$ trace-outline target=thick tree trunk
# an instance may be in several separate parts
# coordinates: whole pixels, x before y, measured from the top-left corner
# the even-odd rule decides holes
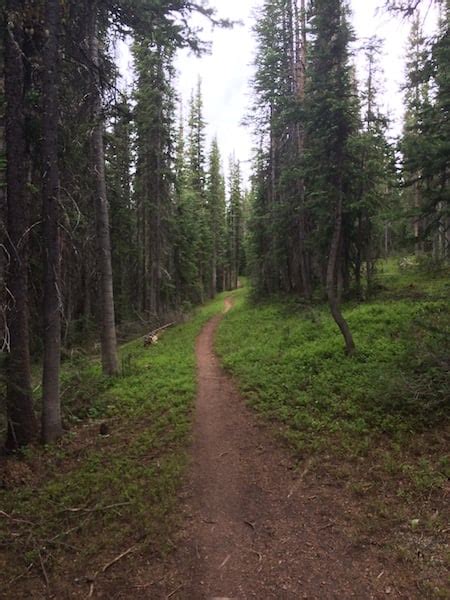
[[[297,0],[295,0],[294,5],[295,31],[295,54],[296,58],[294,66],[294,76],[297,96],[302,106],[305,101],[307,40],[306,33],[306,12],[305,1],[301,0],[300,9],[300,15]],[[304,178],[301,176],[298,183],[298,188],[300,208],[300,212],[298,220],[298,230],[299,258],[304,297],[309,301],[312,299],[312,291],[311,276],[309,266],[308,253],[306,248],[307,232],[307,210],[305,206],[305,185]],[[303,123],[297,123],[297,130],[298,150],[300,162],[304,160],[305,144],[305,129]]]
[[[32,402],[29,341],[27,260],[27,212],[26,191],[28,166],[25,132],[24,101],[24,71],[22,49],[22,24],[20,20],[23,3],[18,0],[7,0],[7,21],[8,25],[5,29],[5,72],[7,184],[7,225],[8,229],[7,250],[10,260],[7,279],[7,288],[11,299],[7,316],[10,346],[7,377],[7,391],[6,402],[8,427],[5,447],[9,450],[13,450],[32,442],[37,438],[37,425]]]
[[[91,8],[90,37],[89,41],[92,79],[92,86],[91,90],[93,126],[92,135],[92,160],[95,182],[95,202],[98,258],[98,265],[100,276],[101,343],[102,361],[103,372],[109,375],[117,374],[119,370],[118,362],[114,307],[113,282],[110,235],[109,214],[106,189],[104,148],[101,86],[97,14],[97,3],[93,2]]]
[[[355,346],[349,326],[342,314],[336,287],[337,274],[341,271],[341,254],[340,250],[342,233],[343,206],[342,193],[343,192],[339,191],[335,215],[334,229],[330,249],[327,270],[326,284],[328,297],[331,313],[344,338],[346,346],[346,353],[350,355],[354,352]]]
[[[42,415],[42,439],[44,443],[51,443],[60,437],[63,432],[61,418],[60,389],[61,325],[62,300],[61,295],[61,251],[59,225],[59,179],[58,156],[58,127],[59,107],[57,82],[58,74],[58,40],[60,24],[60,7],[59,0],[47,0],[45,11],[45,25],[48,36],[44,49],[43,74],[43,220],[45,265],[43,314],[44,318],[43,398]]]

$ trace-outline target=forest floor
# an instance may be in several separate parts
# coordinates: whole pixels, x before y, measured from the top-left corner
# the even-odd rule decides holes
[[[347,307],[346,314],[356,334],[359,353],[351,359],[343,357],[342,343],[324,309],[311,310],[286,300],[257,304],[248,301],[246,289],[219,298],[198,312],[192,321],[166,333],[157,347],[144,349],[140,340],[122,348],[123,375],[114,382],[103,380],[97,363],[65,366],[66,418],[72,417],[71,431],[56,448],[32,449],[7,465],[0,494],[0,597],[9,600],[32,598],[76,598],[181,600],[244,599],[310,600],[399,598],[422,600],[449,598],[448,443],[448,379],[445,325],[448,321],[448,280],[445,275],[420,281],[417,274],[397,280],[371,302]],[[99,423],[108,423],[109,435],[99,436]]]
[[[199,383],[190,474],[185,489],[185,525],[177,538],[171,577],[177,597],[187,599],[233,598],[238,599],[310,599],[353,598],[366,599],[404,596],[396,591],[404,587],[403,575],[381,560],[370,547],[361,548],[352,537],[352,504],[337,481],[308,478],[309,462],[304,465],[301,472],[293,467],[292,458],[270,432],[246,406],[230,376],[223,371],[213,348],[214,337],[221,317],[215,316],[204,328],[197,342],[198,374]]]

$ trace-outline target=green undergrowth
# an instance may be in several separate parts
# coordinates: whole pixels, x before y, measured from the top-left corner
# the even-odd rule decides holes
[[[432,573],[448,567],[448,552],[444,541],[448,514],[449,443],[450,439],[450,349],[449,272],[443,270],[428,274],[418,268],[401,271],[393,260],[379,270],[377,295],[362,304],[346,304],[344,312],[355,338],[357,352],[351,357],[345,356],[343,340],[330,316],[327,306],[308,306],[291,298],[254,302],[248,289],[241,290],[234,310],[227,314],[219,329],[216,346],[224,365],[235,377],[245,398],[287,442],[300,465],[312,457],[316,472],[331,476],[337,485],[343,485],[355,495],[360,527],[372,540],[377,531],[382,542],[403,551],[415,560],[433,553]],[[428,535],[433,541],[424,553],[419,545]]]
[[[311,308],[291,300],[251,303],[246,289],[241,291],[235,310],[228,314],[220,327],[217,346],[225,366],[237,376],[244,393],[254,406],[268,417],[287,425],[286,435],[298,450],[328,448],[333,445],[353,454],[364,454],[373,444],[373,437],[386,438],[400,445],[413,434],[439,428],[449,416],[449,310],[448,279],[444,276],[433,281],[432,292],[420,291],[424,294],[420,299],[408,297],[408,282],[402,287],[397,279],[397,298],[394,289],[386,288],[381,297],[362,304],[347,307],[344,311],[355,338],[358,351],[350,358],[343,353],[343,341],[325,306]],[[389,285],[387,276],[384,285]]]
[[[165,331],[157,345],[145,348],[141,339],[121,347],[122,375],[112,379],[102,376],[98,360],[84,358],[65,363],[62,381],[64,416],[69,432],[58,445],[27,450],[17,459],[9,460],[0,495],[0,555],[1,589],[16,577],[28,573],[42,577],[44,570],[52,577],[64,576],[69,555],[72,571],[83,572],[87,564],[90,573],[122,550],[138,541],[158,552],[164,552],[168,546],[169,533],[173,529],[176,494],[186,461],[186,449],[190,434],[192,408],[196,390],[195,339],[202,325],[223,306],[223,295],[197,311],[191,321]],[[27,577],[19,580],[26,586]],[[100,426],[107,435],[100,435]]]

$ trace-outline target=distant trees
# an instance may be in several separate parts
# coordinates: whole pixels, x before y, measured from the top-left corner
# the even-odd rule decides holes
[[[379,109],[378,57],[382,48],[376,39],[369,40],[364,47],[367,74],[364,82],[358,82],[351,51],[353,36],[349,23],[350,9],[347,0],[264,0],[255,27],[257,50],[253,87],[255,100],[252,115],[259,142],[254,168],[249,260],[256,289],[261,293],[294,292],[309,301],[326,293],[333,316],[345,339],[347,353],[353,352],[354,342],[340,309],[341,299],[353,295],[362,298],[373,292],[377,258],[407,243],[400,232],[414,224],[417,244],[423,244],[428,235],[428,250],[435,255],[444,255],[448,246],[448,145],[441,134],[448,130],[448,10],[441,1],[441,26],[438,35],[422,47],[419,32],[414,33],[408,68],[406,126],[399,153],[395,145],[387,139],[388,120]],[[390,3],[392,8],[414,13],[420,3]]]
[[[450,203],[448,174],[450,163],[448,136],[450,132],[449,123],[450,80],[449,73],[450,58],[449,25],[449,7],[441,9],[439,29],[435,37],[430,40],[423,35],[418,16],[413,20],[407,60],[406,109],[403,135],[400,142],[400,148],[403,160],[402,169],[405,191],[406,216],[412,226],[416,254],[431,253],[435,259],[449,258],[450,250]]]

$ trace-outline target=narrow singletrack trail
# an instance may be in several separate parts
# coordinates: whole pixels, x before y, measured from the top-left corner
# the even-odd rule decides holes
[[[188,600],[237,599],[283,600],[314,599],[320,600],[356,598],[363,600],[374,598],[390,598],[405,597],[397,595],[394,585],[390,584],[386,568],[370,548],[355,547],[350,536],[350,519],[340,483],[307,482],[307,464],[294,470],[288,453],[245,405],[232,380],[221,368],[213,349],[214,337],[221,318],[220,314],[207,323],[197,341],[198,388],[191,467],[184,495],[186,519],[185,527],[177,540],[171,582],[177,582],[172,598]],[[225,311],[231,308],[231,300],[226,300]]]

